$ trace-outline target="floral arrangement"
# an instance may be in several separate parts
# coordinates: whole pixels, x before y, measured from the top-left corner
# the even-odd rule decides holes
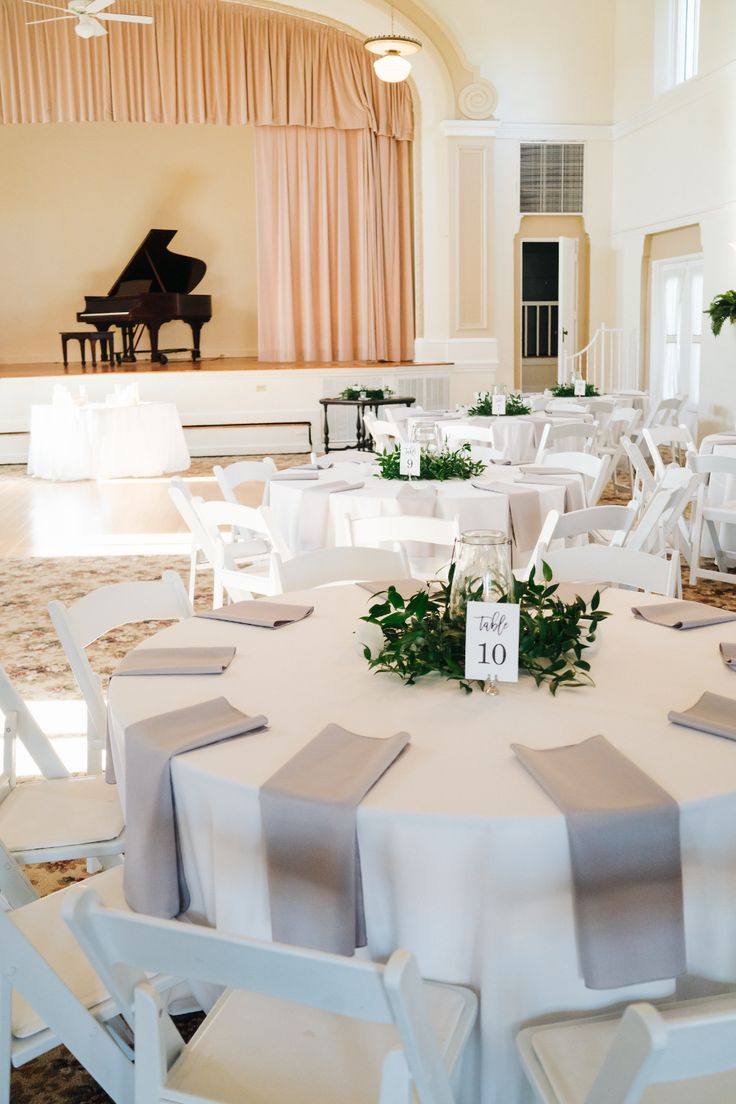
[[[474,405],[468,409],[468,416],[492,416],[492,396],[490,392],[475,392],[474,397]],[[506,398],[505,416],[514,416],[531,413],[531,407],[525,404],[520,393],[510,393]]]
[[[471,445],[466,444],[453,451],[446,446],[438,452],[423,450],[420,457],[420,470],[417,478],[442,481],[453,479],[467,480],[483,473],[486,466],[483,461],[476,461],[471,458]],[[382,452],[375,457],[379,467],[379,478],[406,481],[409,477],[400,473],[400,448],[390,452]]]
[[[374,653],[365,645],[364,655],[371,669],[396,675],[411,686],[420,678],[433,673],[455,681],[468,693],[484,684],[467,680],[464,673],[465,651],[465,615],[450,613],[450,597],[455,566],[451,565],[447,583],[437,583],[437,589],[421,589],[406,601],[393,585],[384,592],[362,620],[379,627],[383,635],[382,647]],[[520,604],[519,669],[531,675],[538,686],[545,682],[554,696],[561,687],[594,685],[584,653],[595,641],[598,626],[609,614],[599,609],[600,595],[596,592],[588,605],[580,596],[568,604],[556,596],[557,584],[551,584],[552,570],[545,562],[542,566],[543,581],[537,582],[533,568],[527,580],[515,580],[512,592],[498,600]],[[476,586],[472,581],[465,589],[464,600],[482,600],[483,587],[479,579]]]
[[[564,398],[572,398],[576,397],[573,383],[568,384],[559,384],[552,388],[552,392],[553,397]],[[599,397],[599,392],[593,383],[585,383],[585,398]]]
[[[340,392],[340,398],[353,401],[363,399],[377,401],[390,398],[394,393],[393,389],[387,387],[381,388],[347,387]]]

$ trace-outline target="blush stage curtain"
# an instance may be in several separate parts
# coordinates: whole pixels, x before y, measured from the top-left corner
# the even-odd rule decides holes
[[[26,27],[26,20],[50,13],[15,0],[0,0],[0,123],[88,122],[108,121],[255,125],[258,219],[259,359],[269,361],[412,360],[414,325],[411,207],[411,144],[413,125],[411,94],[406,84],[388,85],[377,79],[362,41],[329,25],[271,10],[215,0],[126,0],[126,12],[153,15],[152,26],[112,22],[105,37],[81,40],[74,33],[72,20]]]
[[[256,129],[256,179],[258,210],[259,359],[269,361],[411,360],[413,356],[414,323],[410,180],[410,144],[363,130],[340,130],[294,127],[261,127]]]

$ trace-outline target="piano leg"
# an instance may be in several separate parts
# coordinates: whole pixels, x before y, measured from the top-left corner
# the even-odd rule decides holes
[[[167,363],[167,359],[160,354],[158,348],[158,338],[160,325],[155,323],[146,323],[149,334],[150,342],[150,354],[152,362],[164,365]]]
[[[121,323],[120,326],[122,342],[122,361],[126,363],[135,363],[137,359],[135,355],[134,342],[134,325],[127,323]]]
[[[192,334],[192,347],[191,358],[193,362],[199,362],[201,358],[200,343],[200,337],[203,323],[197,322],[190,322],[190,326]]]

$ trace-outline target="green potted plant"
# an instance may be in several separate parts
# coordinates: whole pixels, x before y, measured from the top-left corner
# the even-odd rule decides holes
[[[724,322],[729,321],[732,325],[736,324],[736,290],[729,290],[714,297],[708,307],[703,313],[707,314],[710,318],[712,333],[717,337],[720,333]]]

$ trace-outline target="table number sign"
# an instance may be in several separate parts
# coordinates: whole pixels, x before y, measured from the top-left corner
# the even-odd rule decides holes
[[[402,442],[400,446],[400,464],[399,471],[401,475],[406,475],[410,477],[419,477],[420,473],[421,455],[421,446],[420,442],[411,442],[413,443]]]
[[[506,412],[506,394],[494,394],[491,399],[492,415],[497,416],[504,416]]]
[[[518,682],[520,611],[518,604],[469,601],[467,605],[465,659],[465,678],[484,681],[490,679],[505,682]]]
[[[574,381],[574,397],[585,397],[586,387],[586,383],[584,379],[581,378]]]

